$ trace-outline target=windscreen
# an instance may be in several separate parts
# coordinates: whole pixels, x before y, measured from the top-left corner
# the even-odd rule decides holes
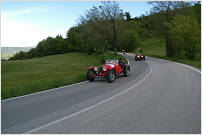
[[[118,60],[114,59],[115,60],[108,59],[107,61],[106,59],[106,64],[111,63],[118,63]]]

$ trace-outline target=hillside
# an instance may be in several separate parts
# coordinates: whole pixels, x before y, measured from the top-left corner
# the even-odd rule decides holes
[[[27,52],[28,51],[32,48],[34,47],[1,47],[1,59],[6,59],[6,60],[10,57],[11,57],[16,53],[17,53],[21,51]]]

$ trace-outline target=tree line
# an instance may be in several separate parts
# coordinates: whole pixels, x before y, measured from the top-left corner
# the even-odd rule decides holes
[[[129,12],[124,12],[120,8],[118,2],[107,1],[103,1],[100,5],[96,7],[94,6],[90,9],[86,11],[84,15],[83,15],[78,18],[78,22],[76,26],[72,27],[68,30],[65,38],[59,35],[54,38],[50,37],[39,42],[36,47],[27,52],[19,52],[9,59],[12,60],[26,59],[45,56],[50,55],[66,53],[71,52],[86,52],[90,54],[94,52],[101,53],[108,50],[114,51],[115,54],[123,49],[128,52],[132,51],[141,45],[140,40],[151,37],[160,37],[166,39],[166,55],[169,57],[178,57],[185,56],[190,59],[193,59],[195,57],[196,53],[200,52],[200,40],[201,36],[200,33],[201,15],[200,10],[201,6],[200,2],[196,2],[170,1],[148,2],[148,4],[152,4],[153,8],[151,10],[150,14],[146,14],[139,17],[132,18]]]
[[[166,41],[166,56],[179,58],[183,56],[184,56],[190,59],[194,59],[196,53],[200,52],[201,30],[200,31],[201,23],[201,13],[200,8],[201,10],[201,6],[200,2],[193,2],[173,1],[161,1],[157,2],[150,2],[148,3],[153,5],[153,7],[151,11],[150,19],[153,19],[155,24],[157,25],[153,28],[157,27],[158,28],[152,30],[158,34],[155,35],[161,35]]]

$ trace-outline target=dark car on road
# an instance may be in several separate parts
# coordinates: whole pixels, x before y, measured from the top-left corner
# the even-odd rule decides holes
[[[134,57],[136,61],[138,60],[142,61],[143,59],[145,62],[145,55],[141,54],[135,54]]]

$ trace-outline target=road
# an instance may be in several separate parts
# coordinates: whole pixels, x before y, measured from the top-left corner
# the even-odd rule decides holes
[[[201,132],[201,75],[198,69],[192,69],[174,62],[147,57],[146,56],[146,61],[135,61],[128,53],[126,57],[129,60],[131,68],[130,77],[125,77],[121,76],[116,78],[114,83],[109,83],[104,80],[97,80],[94,82],[86,82],[40,93],[4,101],[1,102],[2,109],[2,113],[1,117],[2,121],[2,133],[35,133],[46,134],[52,133],[56,134],[61,133],[69,134],[78,133],[99,134],[97,133],[108,134],[130,133],[135,134],[150,133],[155,134],[159,133],[174,134],[189,134],[187,133],[198,134]]]

